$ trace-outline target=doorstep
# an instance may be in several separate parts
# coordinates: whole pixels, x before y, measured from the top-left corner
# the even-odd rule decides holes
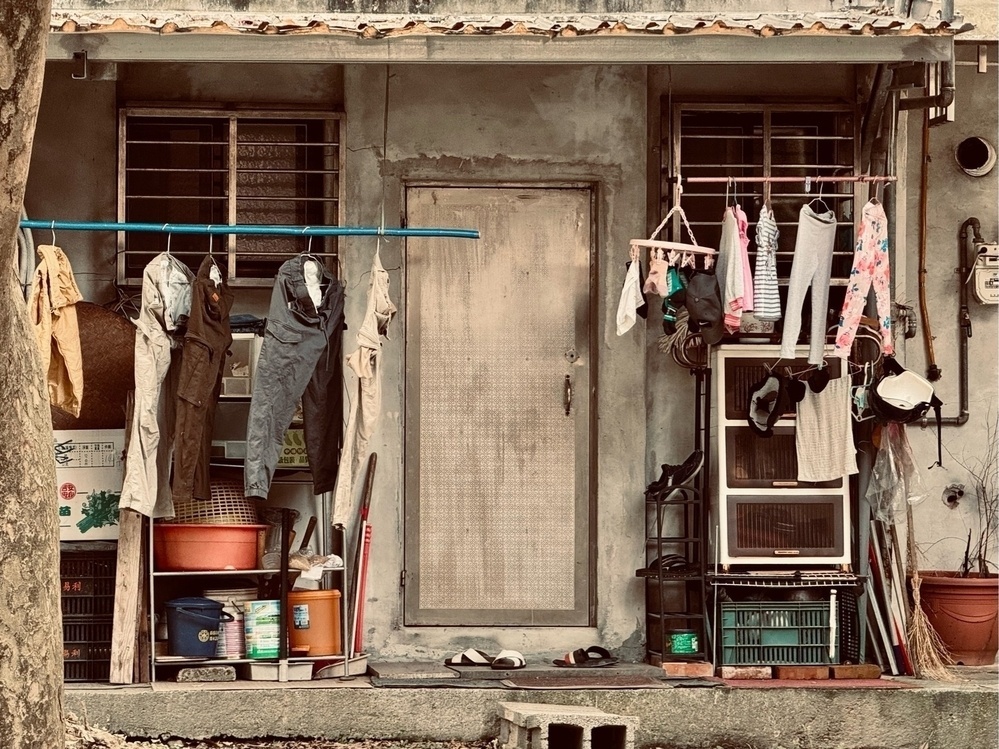
[[[662,745],[698,749],[726,743],[735,747],[805,746],[844,749],[917,749],[926,742],[934,749],[994,749],[999,746],[995,717],[999,712],[999,680],[995,667],[959,668],[960,683],[893,678],[907,689],[803,687],[791,683],[761,688],[613,688],[541,689],[444,687],[422,688],[415,679],[412,687],[377,688],[368,675],[343,682],[335,679],[305,682],[242,682],[194,684],[163,683],[121,687],[81,684],[66,685],[65,708],[113,732],[136,738],[177,736],[190,739],[280,737],[321,737],[339,739],[426,739],[471,741],[499,736],[499,702],[525,702],[599,707],[606,713],[639,717],[636,746]]]

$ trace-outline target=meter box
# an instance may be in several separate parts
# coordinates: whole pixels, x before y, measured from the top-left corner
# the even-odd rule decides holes
[[[976,257],[972,275],[973,290],[976,297],[982,304],[999,304],[999,244],[975,244],[975,253]]]

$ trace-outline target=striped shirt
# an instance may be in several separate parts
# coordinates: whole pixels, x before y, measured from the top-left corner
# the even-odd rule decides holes
[[[765,204],[761,210],[756,229],[756,242],[757,246],[756,263],[753,285],[756,318],[765,321],[776,321],[782,317],[777,278],[776,254],[779,231],[772,211]]]

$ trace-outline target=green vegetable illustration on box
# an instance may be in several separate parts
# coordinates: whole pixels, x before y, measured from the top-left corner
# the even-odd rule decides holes
[[[92,529],[112,525],[117,525],[118,519],[120,492],[101,491],[91,493],[88,498],[83,504],[81,510],[83,518],[75,524],[82,534]]]

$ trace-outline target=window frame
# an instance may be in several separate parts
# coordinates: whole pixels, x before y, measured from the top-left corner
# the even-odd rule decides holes
[[[180,121],[198,119],[228,121],[228,139],[226,145],[226,185],[219,199],[224,205],[226,220],[217,225],[235,225],[237,221],[237,204],[240,198],[237,182],[239,171],[239,123],[253,120],[288,121],[296,122],[321,121],[322,139],[315,144],[330,149],[328,156],[332,164],[328,172],[330,179],[324,195],[319,196],[324,202],[324,225],[343,226],[344,198],[345,113],[321,109],[282,109],[226,107],[219,105],[175,106],[160,104],[125,104],[118,109],[118,124],[117,213],[119,222],[126,222],[128,196],[126,180],[129,168],[143,168],[130,165],[128,158],[128,125],[131,118],[176,119]],[[253,253],[239,252],[238,234],[215,236],[215,251],[219,254],[225,253],[228,284],[233,287],[264,288],[272,285],[274,276],[240,275],[240,258],[252,257]],[[130,276],[127,261],[127,255],[148,255],[148,250],[127,250],[127,232],[121,231],[117,233],[116,274],[117,284],[124,286],[142,285],[141,272]],[[335,274],[338,260],[338,238],[333,236],[315,238],[323,244],[320,249],[308,251],[324,260]],[[277,264],[299,253],[280,251],[269,255]],[[312,196],[296,196],[296,200]]]

